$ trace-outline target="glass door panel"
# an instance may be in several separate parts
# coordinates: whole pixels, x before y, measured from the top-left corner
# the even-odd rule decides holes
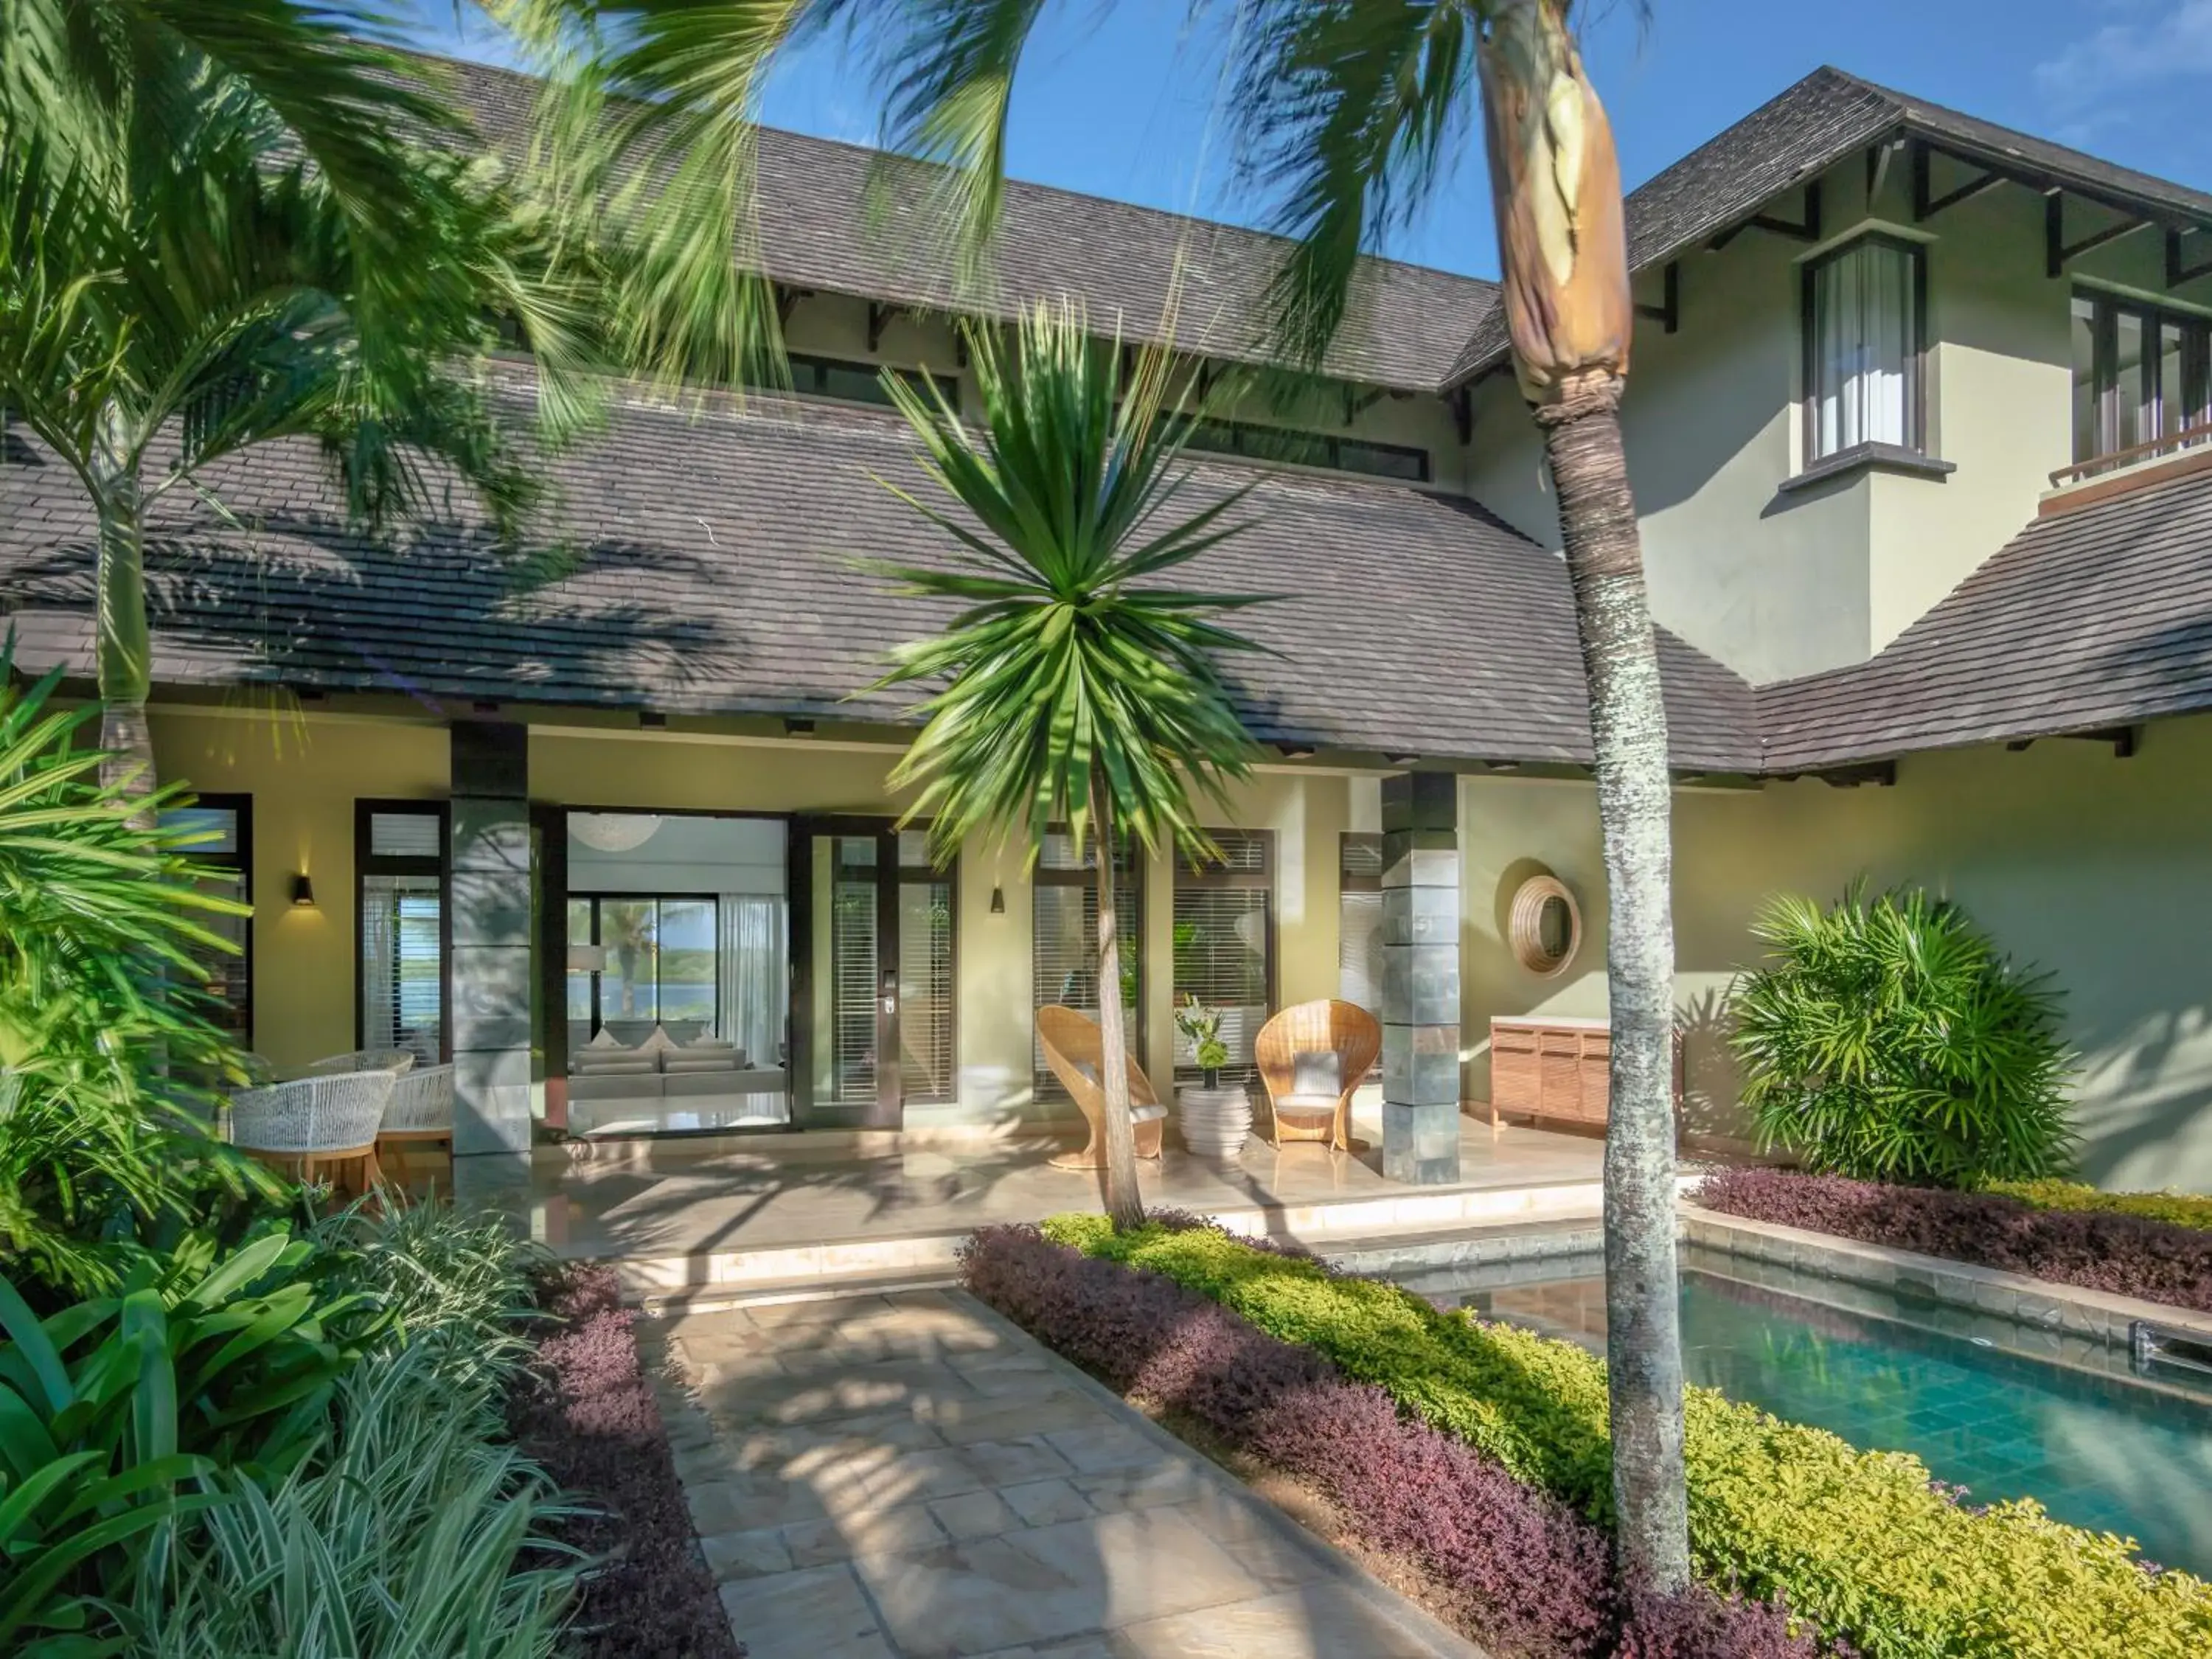
[[[908,1102],[949,1102],[956,1097],[954,988],[954,875],[929,866],[918,834],[896,834],[883,819],[823,819],[795,824],[792,842],[795,1076],[805,1086],[801,1121],[805,1127],[898,1127]]]

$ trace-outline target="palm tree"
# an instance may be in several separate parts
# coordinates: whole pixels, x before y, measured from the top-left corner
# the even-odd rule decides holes
[[[384,135],[371,211],[302,147],[301,133],[252,82],[182,47],[131,64],[128,84],[66,119],[19,98],[45,85],[11,58],[0,89],[0,400],[76,473],[97,520],[97,671],[111,781],[134,771],[150,789],[153,761],[143,710],[150,681],[143,546],[149,509],[180,488],[208,497],[210,465],[265,441],[296,438],[319,442],[356,520],[374,525],[426,502],[441,474],[475,489],[504,533],[515,528],[539,489],[481,367],[497,340],[498,317],[515,319],[540,355],[539,434],[555,441],[588,421],[592,399],[572,375],[586,331],[578,289],[554,274],[544,221],[478,166]],[[386,102],[386,114],[424,102],[420,91]]]
[[[1419,215],[1483,118],[1515,368],[1545,438],[1586,673],[1609,904],[1608,981],[1613,1037],[1606,1195],[1610,1410],[1620,1557],[1628,1576],[1664,1592],[1688,1582],[1674,1232],[1669,788],[1666,725],[1638,528],[1617,418],[1633,327],[1617,160],[1607,121],[1569,27],[1573,0],[1215,0],[1235,26],[1192,37],[1226,43],[1227,118],[1246,198],[1273,203],[1271,226],[1295,240],[1273,290],[1274,331],[1305,361],[1318,362],[1345,315],[1358,255],[1381,234]],[[658,249],[623,300],[652,313],[625,326],[672,338],[713,326],[758,356],[775,351],[773,310],[744,301],[757,275],[725,268],[730,225],[749,224],[750,115],[783,51],[842,23],[883,88],[890,147],[948,165],[944,198],[968,271],[985,271],[1003,185],[1007,114],[1037,0],[909,0],[862,8],[849,0],[494,0],[528,40],[583,49],[582,110],[613,93],[633,100],[598,155],[670,146],[687,157]]]
[[[971,330],[969,352],[983,418],[973,431],[934,381],[925,392],[888,374],[883,382],[921,441],[925,470],[963,514],[957,518],[895,489],[958,550],[949,568],[869,564],[908,595],[957,601],[963,608],[940,635],[898,647],[881,685],[927,684],[923,727],[890,777],[893,787],[917,790],[903,822],[927,820],[932,849],[941,861],[979,836],[1020,834],[1033,866],[1051,827],[1064,822],[1095,869],[1107,1212],[1119,1228],[1143,1224],[1131,1121],[1114,850],[1125,838],[1152,854],[1170,844],[1196,859],[1215,851],[1198,820],[1193,790],[1219,801],[1226,781],[1247,775],[1256,750],[1237,716],[1214,654],[1254,647],[1212,619],[1258,600],[1167,588],[1159,579],[1244,527],[1224,520],[1248,492],[1237,489],[1185,516],[1173,511],[1188,476],[1176,465],[1193,418],[1169,401],[1166,356],[1146,351],[1125,381],[1120,342],[1097,337],[1079,310],[1041,307],[1020,319],[1010,352],[994,331]]]

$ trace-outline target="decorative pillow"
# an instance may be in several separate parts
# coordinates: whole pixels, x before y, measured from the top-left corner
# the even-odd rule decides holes
[[[656,1054],[677,1049],[679,1046],[663,1025],[656,1024],[652,1031],[638,1046],[639,1052]]]
[[[1341,1056],[1331,1050],[1297,1051],[1292,1057],[1292,1096],[1340,1097],[1342,1091]]]
[[[627,1047],[613,1036],[611,1031],[603,1025],[586,1046],[587,1048],[598,1050],[620,1050],[627,1052]]]

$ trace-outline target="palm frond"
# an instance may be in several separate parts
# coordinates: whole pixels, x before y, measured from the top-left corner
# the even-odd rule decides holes
[[[959,601],[962,608],[940,635],[897,647],[877,689],[921,684],[924,728],[893,775],[894,787],[915,791],[907,821],[927,820],[940,858],[979,833],[1019,834],[1033,854],[1050,826],[1066,823],[1081,843],[1090,834],[1094,781],[1121,827],[1147,848],[1206,848],[1194,796],[1218,799],[1227,781],[1246,775],[1257,749],[1244,731],[1218,658],[1256,647],[1216,620],[1259,599],[1156,586],[1152,579],[1238,533],[1246,492],[1235,491],[1174,522],[1162,522],[1182,483],[1178,448],[1188,425],[1162,403],[1168,380],[1149,357],[1125,384],[1118,342],[1092,337],[1079,311],[1065,307],[1025,316],[1008,345],[980,331],[970,351],[983,418],[971,427],[941,392],[886,376],[886,388],[918,437],[921,463],[951,506],[912,505],[945,533],[951,556],[944,566],[866,564],[906,594]]]

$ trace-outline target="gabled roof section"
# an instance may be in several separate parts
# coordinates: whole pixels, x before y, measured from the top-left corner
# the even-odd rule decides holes
[[[1870,661],[1759,689],[1754,696],[1768,773],[1789,773],[1894,757],[1910,752],[2112,729],[2212,708],[2212,472],[2198,472],[2035,521]]]
[[[936,498],[905,426],[887,412],[756,397],[742,410],[688,415],[640,404],[619,408],[605,438],[553,464],[574,570],[522,589],[503,574],[482,522],[462,503],[389,545],[348,532],[311,445],[267,445],[211,470],[207,480],[244,527],[228,526],[186,492],[165,496],[146,540],[156,682],[168,686],[259,684],[530,704],[907,720],[909,700],[866,693],[893,642],[933,632],[950,613],[854,568],[857,555],[921,565],[944,562],[949,541],[884,486]],[[1590,758],[1586,695],[1565,565],[1466,500],[1382,483],[1284,473],[1263,478],[1238,512],[1250,525],[1176,575],[1179,586],[1279,596],[1235,623],[1267,651],[1226,661],[1248,726],[1263,740],[1434,759],[1582,763]],[[71,473],[17,436],[0,471],[0,611],[19,634],[18,665],[91,672],[94,523]],[[1749,687],[1721,666],[1668,636],[1661,658],[1678,766],[1732,772],[1755,763]],[[1234,463],[1198,462],[1176,510],[1194,511],[1253,477]]]
[[[1922,140],[1960,160],[2045,179],[2112,207],[2166,223],[2212,224],[2212,196],[1898,92],[1825,65],[1630,193],[1625,206],[1631,271],[1659,266],[1747,220],[1774,198],[1876,143],[1899,137]],[[1455,386],[1502,361],[1510,346],[1502,305],[1480,319],[1446,379]]]
[[[1265,344],[1267,288],[1290,242],[1260,232],[1024,182],[1008,183],[999,233],[994,283],[981,296],[963,289],[948,252],[932,235],[926,199],[930,169],[870,149],[764,127],[758,137],[760,252],[769,276],[793,289],[835,292],[919,309],[1010,317],[1042,300],[1076,296],[1102,329],[1119,318],[1123,338],[1161,343],[1171,278],[1181,265],[1177,345],[1194,353],[1257,364],[1275,361]],[[1437,392],[1469,331],[1498,299],[1495,283],[1371,257],[1355,276],[1350,312],[1323,367],[1332,376],[1398,391]],[[511,154],[523,154],[540,82],[525,75],[458,61],[436,60],[483,137]]]

